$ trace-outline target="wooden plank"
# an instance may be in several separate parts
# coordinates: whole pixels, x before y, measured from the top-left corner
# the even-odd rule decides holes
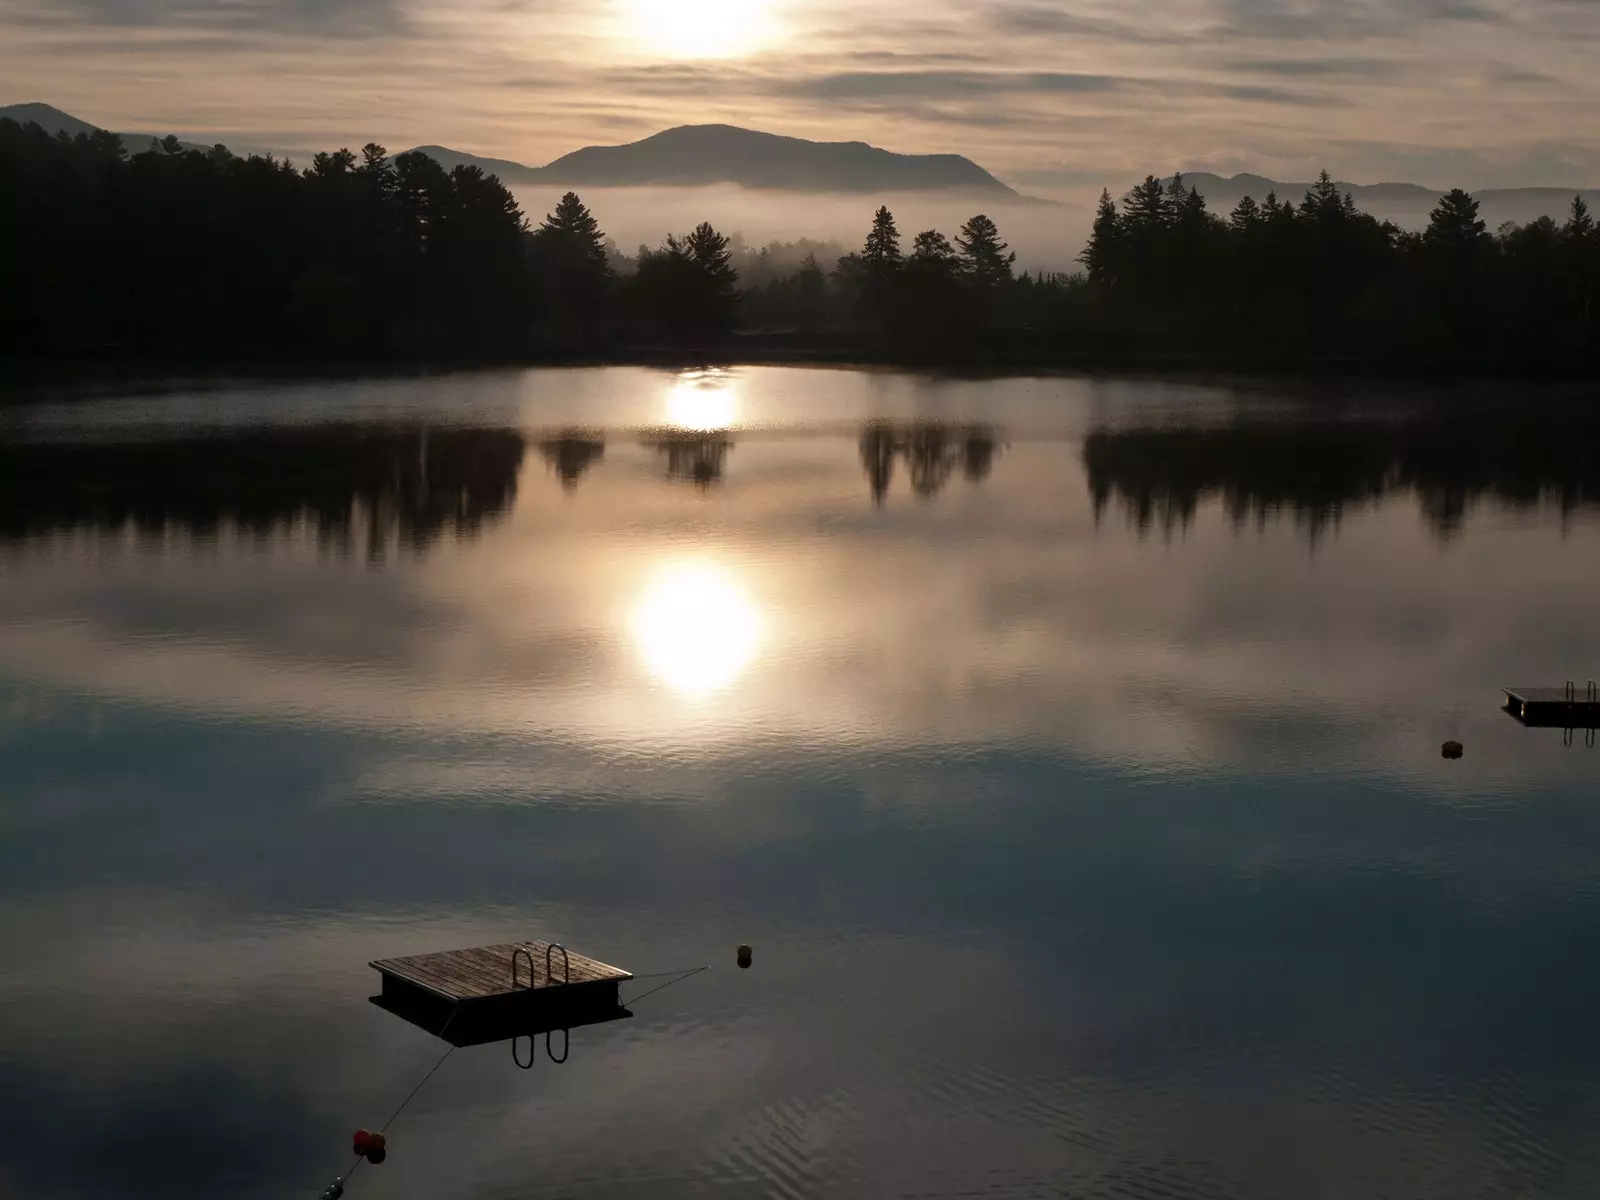
[[[546,942],[532,941],[447,951],[374,961],[370,965],[379,971],[451,1000],[479,999],[527,991],[560,990],[564,985],[563,961],[559,951],[551,955],[550,964],[556,979],[547,978],[545,967]],[[565,975],[571,986],[623,981],[634,977],[630,973],[569,950],[570,974]],[[517,955],[517,988],[512,987],[512,956]],[[527,957],[533,961],[531,988]],[[526,949],[526,957],[515,953]]]
[[[1590,694],[1585,686],[1576,687],[1570,694],[1564,687],[1556,688],[1537,687],[1533,688],[1508,688],[1502,689],[1508,697],[1521,702],[1532,704],[1550,704],[1571,705],[1585,707],[1600,707],[1600,693]]]

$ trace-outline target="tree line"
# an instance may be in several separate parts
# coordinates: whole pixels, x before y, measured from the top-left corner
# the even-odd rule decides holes
[[[1209,212],[1203,196],[1177,176],[1167,182],[1149,176],[1118,205],[1103,192],[1088,247],[1083,254],[1085,295],[1079,317],[1080,330],[1132,355],[1204,352],[1290,362],[1323,359],[1393,363],[1594,367],[1600,360],[1600,234],[1583,198],[1575,195],[1564,223],[1546,218],[1489,232],[1472,195],[1455,188],[1442,196],[1425,229],[1411,232],[1362,212],[1323,172],[1299,203],[1245,197],[1225,220]]]
[[[949,237],[935,228],[914,233],[907,247],[887,206],[876,211],[859,250],[835,255],[826,243],[786,243],[754,253],[707,222],[629,257],[618,250],[577,195],[570,192],[535,226],[498,178],[412,153],[391,157],[381,145],[319,154],[303,169],[284,159],[185,149],[173,137],[130,155],[115,134],[66,136],[0,119],[0,227],[17,232],[0,244],[0,349],[57,353],[100,349],[174,353],[536,359],[576,355],[731,352],[736,335],[746,349],[923,360],[1324,362],[1591,370],[1600,360],[1600,235],[1580,198],[1566,218],[1488,231],[1467,192],[1446,193],[1424,231],[1410,232],[1361,212],[1324,174],[1299,203],[1246,199],[1224,220],[1183,180],[1149,177],[1119,203],[1103,193],[1080,273],[1021,273],[994,220],[980,213]]]

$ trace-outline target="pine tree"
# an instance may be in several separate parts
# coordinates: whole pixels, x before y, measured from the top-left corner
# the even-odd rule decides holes
[[[1569,218],[1563,228],[1564,236],[1574,244],[1582,243],[1593,236],[1595,229],[1595,220],[1581,194],[1575,195],[1571,205]]]
[[[1010,283],[1012,279],[1012,267],[1017,255],[1001,240],[996,223],[986,215],[977,214],[964,224],[955,239],[966,278],[981,291],[991,291]]]
[[[694,295],[687,298],[703,332],[723,333],[730,327],[737,302],[738,273],[732,264],[733,255],[728,237],[719,233],[709,222],[702,222],[681,241],[679,251],[691,267],[695,277]]]
[[[1319,173],[1318,181],[1308,190],[1300,207],[1300,215],[1315,220],[1330,223],[1339,221],[1348,215],[1348,196],[1337,188],[1326,169]]]
[[[609,275],[610,269],[605,246],[605,237],[596,220],[577,194],[569,191],[563,195],[553,212],[547,215],[534,236],[543,243],[568,267],[582,265],[604,275]]]
[[[1229,224],[1232,231],[1238,234],[1247,234],[1255,231],[1262,222],[1262,210],[1253,198],[1246,194],[1229,216]]]
[[[729,238],[721,234],[708,222],[702,222],[683,239],[682,246],[688,257],[703,275],[716,293],[730,295],[738,282],[738,274],[733,265]]]
[[[1479,215],[1479,204],[1468,192],[1458,188],[1445,194],[1430,215],[1430,222],[1423,236],[1426,244],[1452,253],[1466,253],[1480,248],[1489,242],[1486,225]]]
[[[1131,232],[1142,233],[1162,228],[1167,224],[1168,209],[1164,184],[1152,175],[1147,175],[1146,179],[1134,188],[1124,201],[1124,224]]]
[[[1091,282],[1107,287],[1114,287],[1119,277],[1123,233],[1122,222],[1108,189],[1103,189],[1099,202],[1089,242],[1078,259],[1085,267]]]
[[[902,260],[898,232],[893,216],[886,206],[880,206],[874,216],[872,227],[866,239],[860,258],[869,275],[884,275],[898,268]]]
[[[930,229],[918,233],[914,239],[910,263],[927,270],[954,275],[960,266],[956,250],[949,240],[937,230]]]

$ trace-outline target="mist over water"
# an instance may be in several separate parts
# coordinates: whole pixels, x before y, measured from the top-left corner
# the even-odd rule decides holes
[[[512,188],[530,221],[539,222],[566,190],[577,190],[604,230],[624,252],[633,255],[640,244],[658,247],[668,233],[680,234],[707,219],[723,233],[738,234],[751,246],[803,238],[836,241],[846,252],[859,249],[879,204],[888,205],[907,244],[916,232],[933,227],[952,237],[973,214],[991,215],[1017,256],[1017,270],[1073,271],[1088,236],[1097,192],[1061,193],[1059,206],[998,201],[992,197],[951,197],[915,192],[895,194],[804,194],[749,190],[732,185],[703,188],[574,188],[519,185]]]

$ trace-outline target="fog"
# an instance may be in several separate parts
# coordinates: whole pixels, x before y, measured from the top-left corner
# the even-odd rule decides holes
[[[916,232],[932,227],[952,237],[967,219],[981,211],[994,219],[1017,256],[1017,271],[1077,271],[1077,258],[1088,238],[1100,187],[1051,190],[1047,202],[915,192],[883,194],[808,194],[750,190],[732,184],[698,188],[650,187],[577,189],[605,232],[625,255],[634,255],[641,244],[658,247],[668,233],[683,233],[704,219],[753,249],[775,242],[815,241],[836,243],[843,250],[859,249],[879,203],[893,211],[906,250]],[[1546,214],[1563,221],[1572,192],[1529,188],[1481,193],[1482,216],[1492,231],[1503,222],[1526,223]],[[1409,230],[1426,227],[1434,198],[1387,196],[1376,188],[1370,195],[1357,195],[1358,207]],[[1247,190],[1264,194],[1264,189],[1210,177],[1198,182],[1212,212],[1224,218]],[[513,190],[531,222],[537,224],[568,188],[558,185],[514,185]],[[1306,184],[1276,184],[1280,198],[1298,204]],[[833,266],[817,251],[825,269]]]
[[[658,246],[668,233],[684,233],[702,220],[756,248],[774,241],[790,242],[803,238],[858,249],[866,236],[876,207],[885,203],[894,214],[906,250],[916,232],[934,227],[951,237],[973,214],[987,213],[1017,254],[1017,270],[1070,271],[1087,239],[1099,190],[1061,196],[1061,204],[999,202],[993,197],[954,197],[924,193],[876,194],[804,194],[749,190],[731,184],[701,188],[576,188],[608,236],[629,256],[642,244]],[[553,208],[565,188],[557,185],[519,185],[512,188],[529,219],[536,224]]]

